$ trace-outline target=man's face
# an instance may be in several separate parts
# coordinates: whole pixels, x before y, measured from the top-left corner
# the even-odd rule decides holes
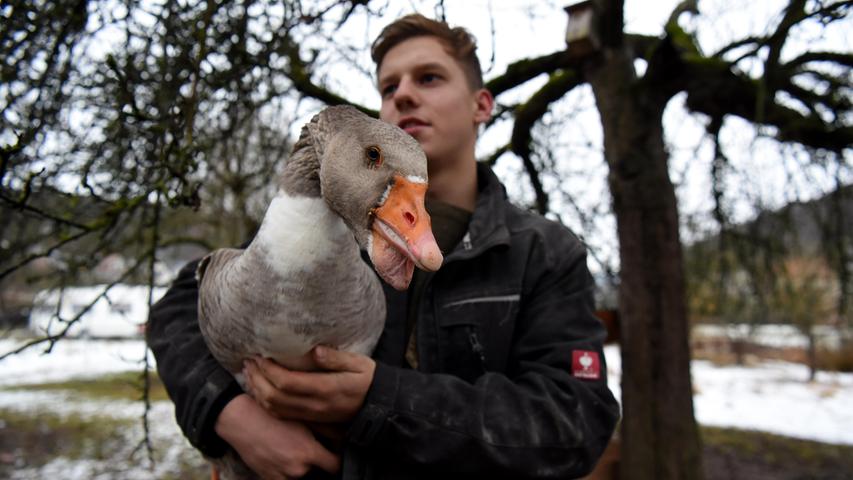
[[[403,41],[388,51],[382,62],[378,75],[378,85],[382,100],[380,118],[403,129],[419,141],[430,162],[430,169],[440,168],[444,163],[458,161],[468,155],[473,155],[473,147],[476,141],[478,124],[486,121],[491,113],[491,103],[484,105],[482,100],[485,90],[471,91],[462,68],[457,61],[446,52],[441,42],[436,37],[422,36]]]

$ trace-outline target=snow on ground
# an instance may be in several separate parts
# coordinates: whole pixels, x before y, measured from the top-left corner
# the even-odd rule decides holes
[[[125,340],[106,340],[70,339],[57,342],[50,353],[46,353],[47,344],[33,346],[23,352],[0,361],[0,387],[8,385],[43,383],[66,380],[70,378],[97,377],[105,374],[137,370],[141,370],[146,352],[152,365],[154,361],[152,356],[141,339]],[[0,339],[0,356],[23,344],[25,340]]]
[[[697,379],[695,400],[697,420],[702,424],[748,428],[790,436],[836,443],[853,444],[853,375],[828,372],[819,372],[814,382],[808,382],[808,368],[804,365],[781,362],[765,362],[754,368],[732,366],[724,368],[719,368],[706,361],[692,363],[692,376]]]
[[[129,420],[129,427],[119,430],[120,441],[108,449],[117,453],[107,458],[71,459],[59,456],[42,466],[21,466],[12,472],[10,480],[20,480],[48,478],[89,479],[106,480],[120,478],[131,480],[157,478],[179,478],[186,465],[196,466],[203,472],[205,462],[182,435],[175,421],[173,404],[167,401],[153,402],[148,415],[151,443],[154,450],[154,463],[150,464],[140,444],[145,435],[141,420],[145,407],[140,401],[120,400],[105,401],[85,399],[69,391],[11,390],[7,387],[61,381],[73,378],[93,378],[106,374],[130,371],[141,371],[146,348],[143,340],[98,340],[68,339],[56,344],[51,353],[44,354],[45,346],[37,346],[0,362],[0,409],[26,413],[37,417],[43,412],[61,416],[75,415],[83,419],[113,418],[119,420]],[[0,340],[0,356],[19,345],[20,341]],[[148,353],[153,368],[153,357]],[[4,421],[0,417],[0,428]]]
[[[43,412],[48,412],[53,415],[75,414],[84,419],[109,418],[130,420],[129,427],[118,431],[120,440],[109,448],[117,450],[114,454],[105,458],[69,459],[58,455],[45,465],[35,466],[21,466],[12,472],[8,480],[20,480],[52,478],[109,480],[115,478],[131,480],[157,478],[174,478],[182,472],[181,465],[194,465],[204,472],[204,461],[200,454],[195,453],[174,422],[174,407],[167,401],[154,402],[148,415],[154,463],[149,463],[146,452],[140,445],[144,435],[141,419],[144,409],[143,403],[136,401],[87,401],[83,402],[71,395],[54,392],[4,391],[0,388],[0,408],[29,413],[36,416]]]
[[[700,324],[692,326],[690,335],[694,338],[742,340],[758,345],[780,348],[788,347],[799,348],[808,348],[808,339],[799,329],[792,325],[780,324],[762,324],[758,325],[740,324],[721,325],[711,324]],[[839,335],[837,327],[825,325],[817,325],[812,328],[812,332],[818,345],[830,349],[841,349],[841,335]]]
[[[753,366],[718,366],[708,361],[696,360],[691,363],[695,416],[701,425],[757,430],[793,437],[840,444],[853,444],[853,374],[820,371],[813,382],[808,381],[808,369],[805,365],[776,361],[763,362]],[[620,397],[621,356],[618,346],[608,346],[605,350],[609,378],[608,383],[616,398]]]
[[[718,366],[706,361],[694,361],[692,367],[695,413],[700,424],[760,430],[795,437],[834,443],[853,444],[853,374],[820,372],[814,382],[808,382],[808,368],[799,364],[771,361],[748,367]],[[79,411],[131,411],[134,405],[117,408],[94,404],[73,406],[74,402],[57,402],[60,394],[4,391],[3,386],[38,383],[139,369],[145,346],[141,339],[120,341],[68,340],[59,342],[50,354],[43,354],[43,348],[36,347],[0,362],[0,408],[16,405],[68,404]],[[618,347],[608,346],[606,352],[610,385],[618,399],[620,395],[621,358]],[[0,340],[0,354],[7,352],[18,344],[13,340]],[[167,412],[162,418],[174,428],[170,405],[166,402],[160,408]],[[30,395],[24,403],[15,395]],[[138,412],[129,415],[138,417]]]

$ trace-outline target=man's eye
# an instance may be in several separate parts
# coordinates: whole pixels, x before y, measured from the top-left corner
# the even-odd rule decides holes
[[[390,85],[383,87],[381,90],[381,95],[384,99],[391,95],[396,91],[396,85]]]
[[[421,82],[424,83],[430,83],[434,81],[439,79],[439,76],[435,74],[430,73],[428,74],[424,74],[421,78]]]

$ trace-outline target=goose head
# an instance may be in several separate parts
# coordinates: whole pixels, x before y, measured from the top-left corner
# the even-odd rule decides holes
[[[423,151],[415,139],[396,126],[372,118],[347,105],[326,108],[307,124],[296,147],[311,145],[307,155],[316,157],[315,170],[320,194],[332,210],[340,216],[352,232],[357,242],[368,254],[378,274],[394,288],[402,290],[408,287],[415,267],[428,271],[436,271],[441,265],[443,258],[432,232],[430,218],[423,204],[427,188],[427,160]]]

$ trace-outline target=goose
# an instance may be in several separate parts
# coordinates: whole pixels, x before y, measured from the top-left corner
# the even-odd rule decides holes
[[[288,369],[309,370],[304,358],[313,347],[320,344],[369,356],[381,333],[385,319],[385,299],[379,277],[397,290],[407,289],[415,267],[435,272],[444,260],[431,230],[430,218],[423,205],[427,182],[427,159],[416,140],[397,127],[372,118],[347,105],[325,108],[305,125],[277,182],[278,191],[268,206],[256,236],[245,249],[224,248],[213,251],[200,261],[196,274],[199,284],[198,319],[201,332],[213,356],[245,387],[241,372],[244,360],[256,355],[270,358]],[[222,478],[253,478],[248,468],[241,469],[236,455],[231,455],[234,461],[214,462]],[[364,261],[360,250],[365,250],[373,268]]]

